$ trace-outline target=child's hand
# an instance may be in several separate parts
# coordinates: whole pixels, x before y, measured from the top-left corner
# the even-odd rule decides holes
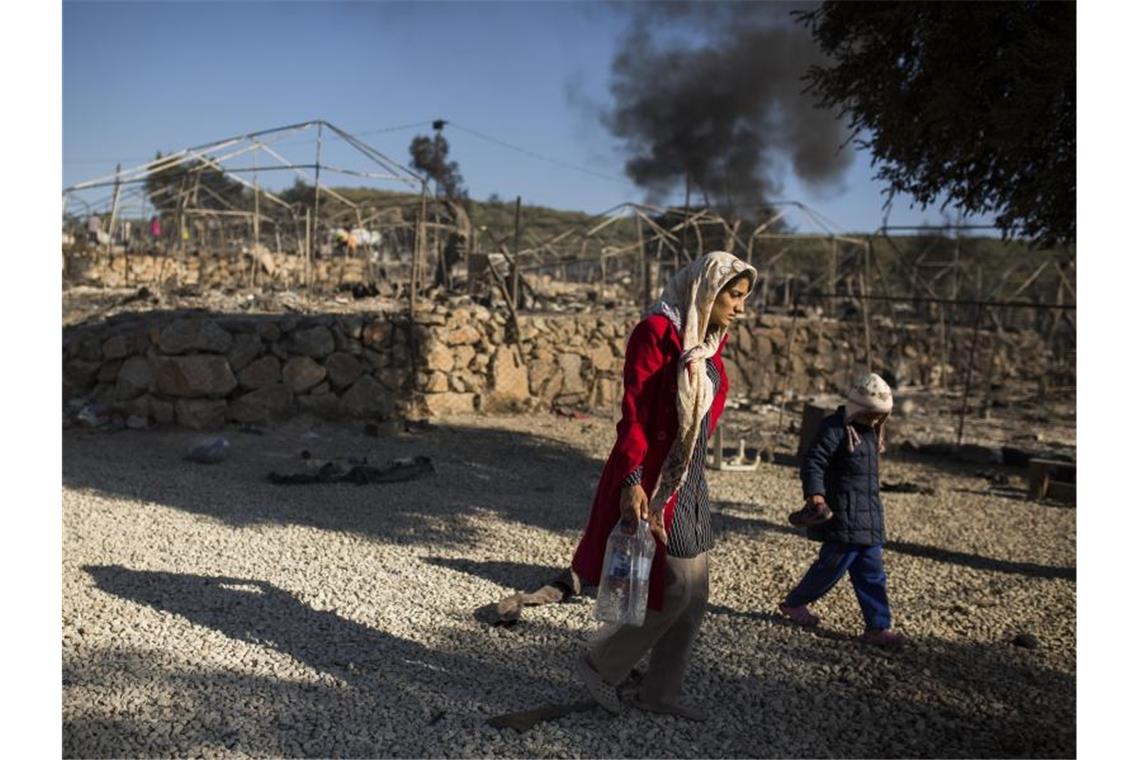
[[[823,496],[818,493],[805,500],[804,508],[789,515],[789,521],[794,525],[802,527],[813,527],[821,525],[830,520],[833,516]]]

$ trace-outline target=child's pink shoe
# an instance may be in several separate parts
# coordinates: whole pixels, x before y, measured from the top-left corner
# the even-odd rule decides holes
[[[803,605],[796,607],[790,607],[782,603],[778,605],[779,611],[794,622],[800,625],[807,626],[814,626],[820,624],[820,617],[812,613],[807,605]]]
[[[907,642],[907,638],[903,635],[888,629],[870,629],[863,633],[860,637],[862,641],[876,646],[891,647],[897,647],[901,646]]]

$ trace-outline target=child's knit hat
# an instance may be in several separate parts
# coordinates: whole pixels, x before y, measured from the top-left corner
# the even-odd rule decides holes
[[[846,395],[847,406],[845,418],[849,419],[860,412],[868,411],[878,414],[890,414],[893,407],[893,399],[890,387],[882,377],[875,373],[867,373],[856,380]]]
[[[861,441],[861,437],[851,424],[852,418],[861,412],[869,412],[889,416],[893,407],[893,397],[890,387],[883,378],[874,373],[867,373],[856,380],[846,395],[845,424],[849,451],[854,451]],[[885,451],[885,416],[875,426],[880,452]]]

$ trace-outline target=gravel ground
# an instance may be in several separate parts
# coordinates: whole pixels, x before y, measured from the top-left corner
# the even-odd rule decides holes
[[[688,695],[715,713],[706,725],[632,711],[616,719],[596,708],[519,731],[488,727],[491,716],[585,697],[573,674],[573,661],[596,627],[589,598],[527,610],[514,628],[489,626],[484,607],[512,591],[540,585],[567,563],[584,522],[602,460],[613,440],[612,420],[539,417],[464,418],[392,438],[367,438],[359,427],[293,422],[260,435],[230,431],[230,457],[222,464],[200,466],[181,457],[202,435],[184,431],[64,432],[63,707],[64,756],[450,756],[1075,757],[1075,511],[993,491],[969,466],[887,458],[882,479],[933,485],[936,495],[888,494],[888,575],[897,628],[913,639],[905,650],[887,653],[856,642],[862,619],[846,582],[815,607],[825,620],[818,632],[786,625],[772,610],[809,563],[816,548],[784,523],[798,501],[798,480],[792,468],[762,464],[757,473],[709,473],[719,540],[711,559],[711,604],[686,682]],[[427,480],[384,485],[271,486],[265,474],[301,467],[303,449],[316,458],[367,457],[372,464],[421,453],[433,458],[438,472]],[[1037,648],[1013,646],[1017,633],[1036,636]]]

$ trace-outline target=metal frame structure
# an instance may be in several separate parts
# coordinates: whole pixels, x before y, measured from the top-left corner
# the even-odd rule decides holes
[[[850,234],[809,206],[795,201],[769,202],[749,228],[708,208],[668,207],[626,202],[544,237],[521,228],[521,198],[515,199],[513,240],[499,239],[487,228],[473,228],[458,205],[431,196],[427,180],[326,120],[316,120],[236,136],[185,149],[147,163],[63,189],[64,217],[107,210],[112,231],[123,209],[135,202],[147,205],[146,180],[161,171],[182,167],[185,181],[172,189],[177,231],[172,248],[183,256],[186,220],[204,220],[215,228],[235,226],[242,252],[251,254],[249,285],[256,284],[262,224],[273,226],[274,247],[303,256],[305,293],[313,290],[313,259],[321,239],[334,227],[354,224],[382,229],[401,264],[388,273],[406,285],[411,316],[428,280],[424,272],[434,260],[446,286],[454,289],[444,241],[458,237],[464,242],[470,292],[488,287],[501,293],[517,336],[517,313],[526,306],[527,276],[553,272],[559,280],[623,288],[627,298],[646,304],[671,273],[706,248],[719,247],[743,257],[760,271],[757,300],[760,309],[794,315],[792,331],[807,308],[830,317],[861,319],[864,363],[873,365],[874,326],[882,319],[936,326],[942,337],[942,363],[947,364],[947,330],[954,326],[972,327],[970,362],[963,395],[963,419],[972,389],[978,334],[983,326],[999,334],[1010,329],[1032,329],[1043,335],[1055,364],[1070,374],[1075,364],[1075,252],[1071,249],[1017,255],[999,274],[985,275],[978,254],[967,249],[979,239],[962,234],[996,228],[972,225],[933,227],[884,226],[870,234]],[[330,175],[393,182],[411,193],[393,196],[389,202],[355,202],[327,182]],[[313,188],[312,204],[291,204],[259,183],[261,173],[288,171]],[[236,207],[192,178],[216,170],[252,192],[253,209]],[[291,162],[277,149],[286,138],[306,133],[312,137],[313,161]],[[322,160],[322,150],[332,139],[346,144],[363,160],[364,168]],[[915,233],[910,238],[926,238],[917,254],[900,248],[897,233]],[[88,192],[110,191],[99,200],[88,200]],[[263,202],[281,213],[263,213]],[[203,196],[212,196],[209,208],[201,203]],[[483,268],[471,267],[481,257]]]
[[[207,229],[219,234],[227,224],[240,228],[238,238],[252,242],[252,251],[262,248],[261,231],[264,224],[273,227],[273,239],[280,254],[284,245],[305,259],[305,286],[311,286],[312,260],[324,230],[343,224],[362,226],[379,222],[393,232],[415,235],[412,248],[418,253],[425,247],[421,237],[425,220],[384,224],[385,208],[378,210],[354,202],[329,185],[328,176],[346,176],[389,182],[421,196],[420,211],[427,207],[428,181],[369,145],[327,121],[317,120],[252,132],[186,148],[130,169],[117,168],[116,173],[71,185],[63,190],[64,219],[107,209],[109,237],[113,244],[123,210],[137,203],[144,219],[152,199],[147,195],[146,182],[161,172],[179,168],[183,173],[179,186],[160,190],[170,195],[175,209],[174,227],[165,234],[167,247],[182,255],[190,238],[187,226],[204,220]],[[259,183],[259,174],[286,171],[313,188],[313,204],[300,209]],[[253,209],[240,208],[198,181],[206,171],[215,171],[252,192]],[[343,141],[361,159],[365,168],[340,166],[321,160],[322,147],[331,140]],[[306,133],[312,137],[313,162],[292,162],[277,149],[283,140]],[[220,246],[199,231],[195,243],[225,249],[224,236]],[[87,196],[91,191],[109,191],[109,195],[89,201]],[[338,207],[334,213],[321,213],[322,202]],[[417,270],[417,256],[412,256],[411,269]],[[265,212],[266,207],[278,209],[278,214]],[[205,199],[212,201],[208,207],[200,202]],[[283,217],[290,221],[281,230]],[[257,269],[251,266],[251,282]]]

